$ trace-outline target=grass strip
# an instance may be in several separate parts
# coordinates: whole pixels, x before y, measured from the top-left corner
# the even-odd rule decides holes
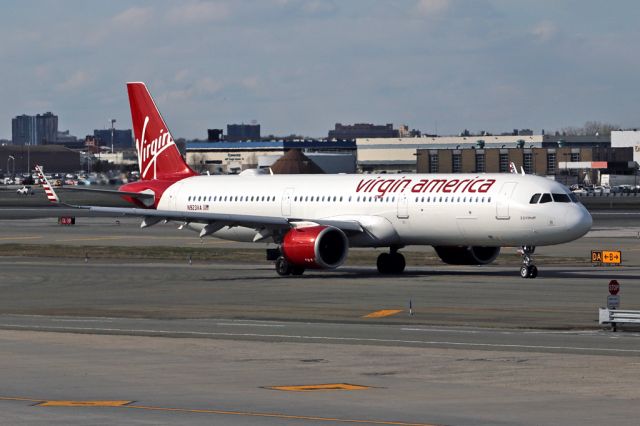
[[[148,260],[192,261],[207,262],[260,263],[268,264],[264,249],[193,247],[141,246],[112,246],[90,245],[76,246],[48,244],[0,244],[0,257],[33,257],[71,259],[83,259],[87,256],[91,259],[143,261]],[[382,250],[360,249],[352,249],[349,253],[346,265],[375,265],[377,257]],[[413,251],[409,250],[402,250],[408,265],[441,265],[442,261],[433,252]],[[545,264],[589,263],[589,259],[578,258],[574,257],[539,256]],[[516,265],[521,263],[520,256],[515,253],[503,252],[493,264],[502,265]]]

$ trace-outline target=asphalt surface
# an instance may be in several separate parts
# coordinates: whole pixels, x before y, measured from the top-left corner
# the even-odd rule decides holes
[[[268,262],[225,261],[203,262],[109,259],[108,247],[213,247],[248,248],[253,246],[207,239],[201,242],[196,235],[170,224],[140,230],[138,221],[82,217],[75,226],[60,226],[50,219],[0,222],[0,243],[94,248],[89,258],[0,257],[0,424],[230,424],[234,425],[395,424],[499,425],[504,424],[638,424],[640,329],[629,327],[615,334],[597,324],[597,309],[606,302],[608,280],[615,277],[621,283],[621,307],[640,310],[640,215],[634,211],[595,214],[594,228],[587,236],[571,244],[539,248],[536,254],[541,277],[531,281],[518,278],[518,264],[504,263],[482,267],[458,267],[412,263],[403,277],[378,276],[373,265],[349,265],[335,272],[311,271],[302,277],[278,278]],[[623,251],[622,267],[591,266],[588,261],[592,249],[618,249]],[[284,391],[271,386],[341,384],[366,386],[363,390]],[[120,407],[78,406],[82,401],[123,401]],[[431,248],[406,248],[429,255]],[[384,309],[390,316],[366,317]]]

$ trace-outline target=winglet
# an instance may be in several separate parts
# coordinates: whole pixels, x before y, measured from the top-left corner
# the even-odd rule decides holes
[[[509,168],[510,172],[510,173],[514,174],[518,174],[518,172],[516,166],[514,162],[510,162]]]
[[[35,168],[37,172],[41,182],[43,188],[46,194],[48,199],[51,203],[58,204],[60,203],[60,199],[45,176],[42,167],[36,164]]]

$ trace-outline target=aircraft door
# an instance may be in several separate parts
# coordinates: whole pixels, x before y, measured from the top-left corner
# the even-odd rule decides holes
[[[405,219],[409,217],[408,204],[408,199],[405,193],[400,193],[398,197],[397,206],[397,218],[401,219]]]
[[[286,188],[284,192],[282,197],[281,208],[281,212],[283,216],[290,216],[291,214],[291,205],[294,188]]]
[[[174,210],[178,210],[179,205],[178,202],[178,197],[179,197],[181,193],[181,189],[183,185],[183,182],[179,182],[175,184],[174,183],[172,190],[169,191],[169,199],[168,203],[169,205],[169,209]]]
[[[506,220],[510,219],[509,206],[510,200],[513,193],[517,185],[517,182],[507,182],[503,184],[503,185],[498,196],[496,207],[496,219],[502,220]]]

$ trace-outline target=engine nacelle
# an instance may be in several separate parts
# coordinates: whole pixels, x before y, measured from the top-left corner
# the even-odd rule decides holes
[[[313,227],[294,228],[287,232],[284,237],[281,247],[282,253],[289,263],[293,265],[305,268],[324,269],[332,269],[341,265],[346,259],[348,251],[348,241],[344,232],[337,228],[329,226],[311,226]]]
[[[482,265],[491,263],[496,259],[500,252],[500,247],[470,246],[433,246],[436,252],[443,262],[454,265]]]

